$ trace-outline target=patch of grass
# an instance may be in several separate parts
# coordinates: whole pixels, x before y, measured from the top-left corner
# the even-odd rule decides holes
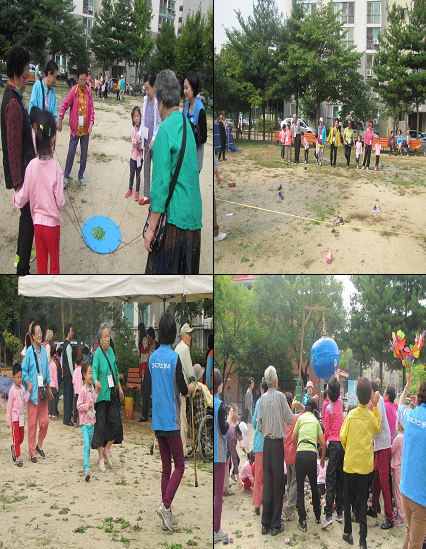
[[[192,540],[188,540],[187,543],[188,546],[198,546],[198,543],[196,541]]]
[[[42,516],[48,517],[52,516],[51,513],[46,513]]]
[[[138,531],[142,530],[141,529],[141,528],[138,523],[133,527],[133,530]]]
[[[245,257],[241,258],[240,262],[242,263],[247,262],[249,262],[249,259]]]
[[[126,485],[126,479],[122,478],[121,479],[121,480],[116,482],[116,485]]]
[[[57,510],[59,507],[55,504],[51,506],[50,509],[55,510]]]
[[[249,244],[244,244],[243,242],[239,242],[239,246],[243,248],[244,249],[248,248],[249,246]]]
[[[81,526],[79,527],[72,531],[75,533],[85,533],[87,527]]]
[[[71,510],[68,508],[64,508],[60,511],[59,512],[60,515],[66,514]]]
[[[124,519],[121,519],[121,528],[124,529],[129,527],[130,525],[131,524]]]
[[[35,481],[31,480],[26,480],[26,487],[29,488],[36,487],[37,485]]]

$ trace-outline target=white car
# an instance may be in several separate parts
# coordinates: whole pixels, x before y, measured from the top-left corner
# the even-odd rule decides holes
[[[35,75],[35,65],[31,64],[29,64],[29,74]]]
[[[304,133],[311,133],[315,134],[316,130],[313,128],[307,125],[302,119],[298,119],[300,124],[300,126]],[[287,118],[282,121],[281,120],[280,126],[282,130],[283,126],[283,125],[287,126],[287,122],[291,124],[293,119],[291,118]]]

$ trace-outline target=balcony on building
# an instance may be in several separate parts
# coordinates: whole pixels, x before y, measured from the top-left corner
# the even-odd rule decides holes
[[[381,23],[381,2],[367,2],[367,24],[376,24],[380,25]]]

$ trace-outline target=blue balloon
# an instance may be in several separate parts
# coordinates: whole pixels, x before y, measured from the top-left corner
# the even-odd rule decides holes
[[[324,337],[315,342],[311,349],[311,354],[310,358],[313,371],[318,379],[326,380],[333,376],[335,372],[335,366],[334,361],[336,360],[338,365],[340,362],[340,356],[338,347],[334,340]]]

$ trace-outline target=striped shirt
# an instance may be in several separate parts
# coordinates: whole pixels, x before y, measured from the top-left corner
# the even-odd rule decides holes
[[[274,388],[269,388],[267,392],[260,399],[257,415],[257,424],[259,432],[262,433],[263,438],[269,437],[274,438],[286,438],[286,434],[284,426],[284,422],[289,425],[293,424],[294,416],[290,409],[285,395]]]
[[[231,458],[233,463],[234,473],[237,474],[239,473],[238,465],[237,442],[238,442],[236,430],[236,424],[230,423],[226,438],[227,440],[227,444],[228,454]]]

